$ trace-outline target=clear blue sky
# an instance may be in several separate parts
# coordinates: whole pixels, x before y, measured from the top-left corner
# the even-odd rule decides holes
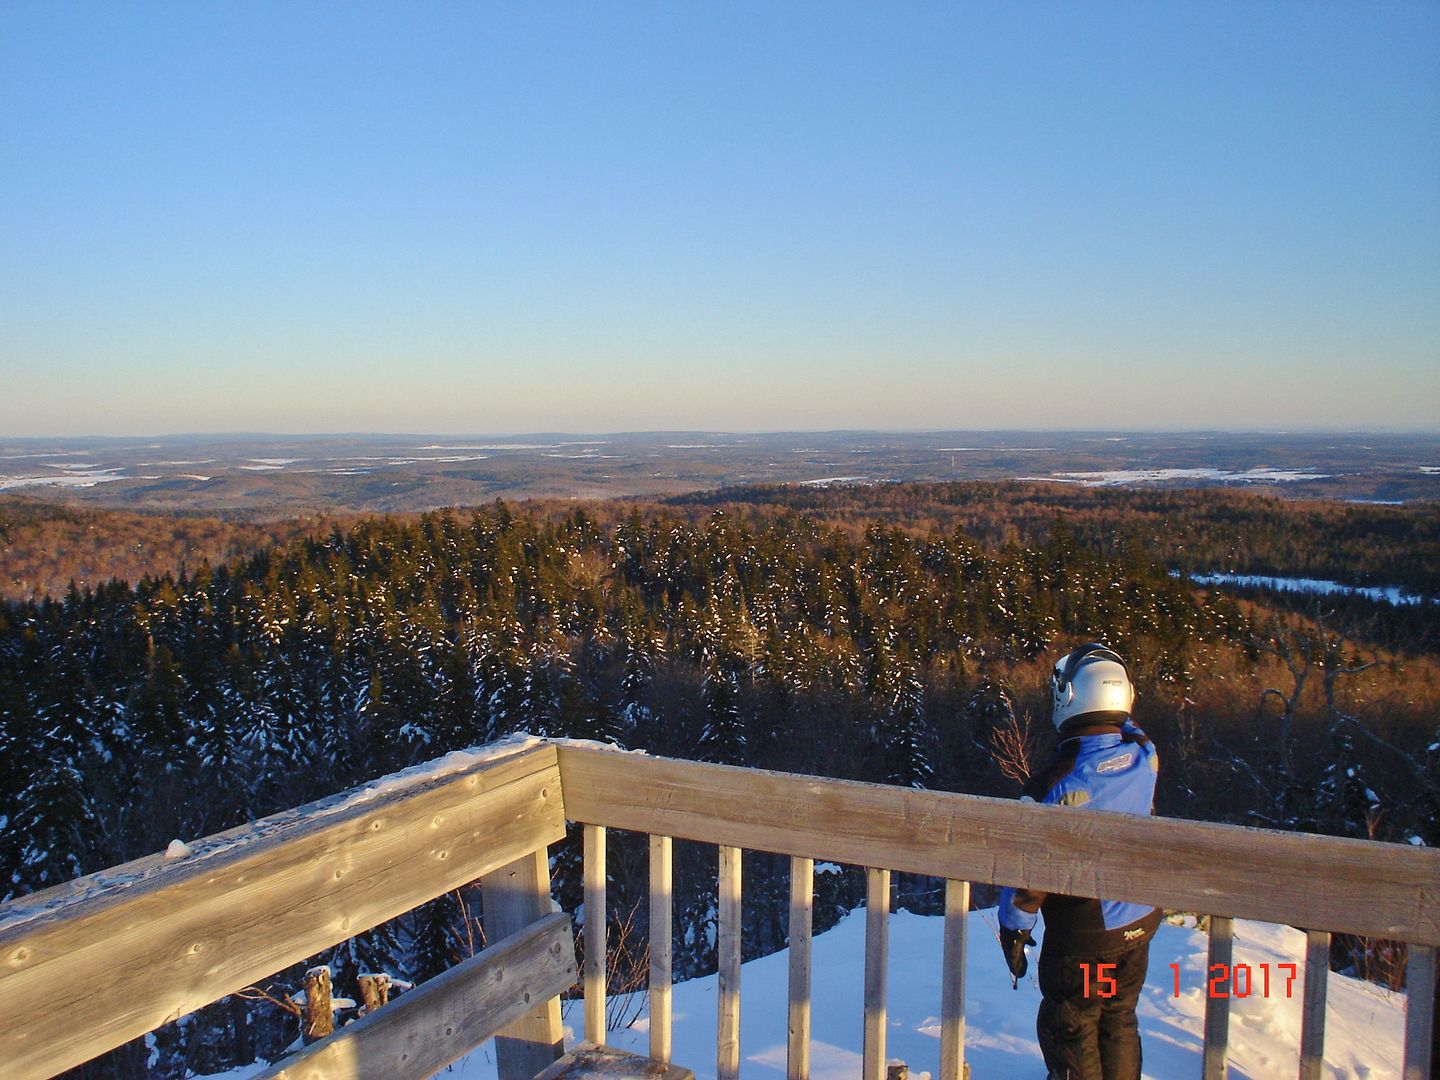
[[[4,0],[0,4],[0,435],[255,430],[493,432],[543,430],[1055,427],[1440,429],[1440,3],[804,4],[75,3]]]

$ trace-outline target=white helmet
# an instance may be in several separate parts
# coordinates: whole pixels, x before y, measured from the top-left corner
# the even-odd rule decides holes
[[[1122,658],[1114,651],[1099,643],[1089,643],[1076,648],[1056,663],[1053,674],[1053,699],[1052,722],[1058,731],[1096,713],[1109,715],[1092,717],[1095,722],[1120,722],[1130,714],[1135,694]]]

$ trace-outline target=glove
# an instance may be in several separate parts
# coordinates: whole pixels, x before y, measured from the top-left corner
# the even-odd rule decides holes
[[[1025,951],[1025,946],[1035,946],[1036,942],[1029,930],[1013,930],[1002,927],[999,932],[1001,946],[1014,982],[1018,986],[1018,980],[1026,974],[1028,969],[1028,961]]]

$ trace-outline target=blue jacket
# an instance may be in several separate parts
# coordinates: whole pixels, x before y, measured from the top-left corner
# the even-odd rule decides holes
[[[1158,763],[1157,751],[1141,729],[1127,720],[1122,729],[1106,728],[1094,733],[1082,732],[1062,741],[1056,761],[1030,779],[1021,800],[1092,810],[1152,814]],[[1103,950],[1148,936],[1159,922],[1159,909],[1124,901],[1075,897],[1007,887],[1000,890],[999,921],[1004,928],[1029,931],[1037,924],[1037,909],[1045,915],[1047,941],[1054,941],[1065,951]]]

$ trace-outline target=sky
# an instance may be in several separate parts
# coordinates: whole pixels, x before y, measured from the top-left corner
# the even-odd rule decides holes
[[[1425,2],[822,4],[190,3],[0,0],[0,436],[216,431],[496,433],[534,431],[886,429],[1440,429],[1440,4]]]

